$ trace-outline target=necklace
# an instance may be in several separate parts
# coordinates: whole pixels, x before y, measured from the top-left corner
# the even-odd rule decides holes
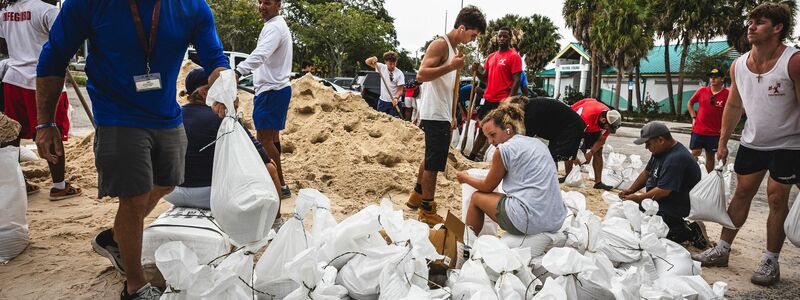
[[[758,73],[756,77],[758,81],[758,83],[760,83],[764,73],[763,70],[760,70],[759,65],[754,56],[752,58]],[[769,62],[774,56],[781,47],[781,45],[779,45],[779,46],[775,48],[771,54],[767,59],[765,62]]]

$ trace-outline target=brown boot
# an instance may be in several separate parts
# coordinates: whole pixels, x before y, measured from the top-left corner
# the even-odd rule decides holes
[[[418,209],[419,217],[419,221],[427,224],[431,227],[435,226],[433,225],[444,223],[444,219],[437,214],[437,206],[435,202],[431,206],[431,210],[427,210],[423,208]]]
[[[412,190],[408,200],[406,204],[409,208],[413,210],[417,209],[421,206],[422,200],[422,195]]]

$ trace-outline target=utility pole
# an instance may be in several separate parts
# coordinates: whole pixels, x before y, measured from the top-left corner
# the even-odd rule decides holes
[[[447,13],[448,13],[446,9],[445,14],[444,30],[444,32],[447,32]]]

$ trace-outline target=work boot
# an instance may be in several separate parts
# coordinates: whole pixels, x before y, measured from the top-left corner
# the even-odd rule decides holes
[[[149,283],[148,283],[137,291],[137,292],[131,295],[127,291],[127,282],[123,282],[123,289],[120,295],[120,300],[157,300],[161,298],[162,292],[158,288],[154,287]]]
[[[51,188],[49,197],[50,201],[55,201],[62,200],[78,196],[82,194],[82,190],[78,187],[73,187],[70,182],[65,182],[65,188],[63,189]]]
[[[412,190],[408,200],[406,204],[410,209],[414,210],[418,209],[421,206],[422,202],[422,195]]]
[[[718,244],[717,246],[710,248],[706,250],[701,253],[692,255],[692,259],[701,262],[701,266],[706,267],[727,267],[729,259],[730,254],[730,250],[723,250]]]
[[[437,214],[437,207],[436,203],[432,203],[430,211],[423,207],[418,210],[419,214],[419,221],[428,224],[431,228],[435,225],[444,223],[444,219]]]
[[[757,268],[753,274],[750,281],[754,284],[764,286],[768,286],[772,285],[776,283],[780,280],[780,270],[778,261],[768,258],[762,259]]]

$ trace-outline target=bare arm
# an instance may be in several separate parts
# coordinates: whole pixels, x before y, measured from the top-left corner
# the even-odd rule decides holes
[[[466,171],[459,171],[456,176],[459,182],[467,184],[477,189],[478,191],[488,193],[493,192],[497,187],[505,175],[506,171],[500,153],[501,150],[498,148],[493,155],[492,163],[486,178],[480,179],[468,175]]]
[[[795,93],[796,101],[800,104],[800,56],[797,52],[790,58],[789,65],[789,74],[794,84]]]
[[[656,187],[645,193],[639,193],[626,195],[623,200],[629,200],[637,202],[641,202],[645,199],[652,199],[657,201],[665,198],[669,196],[672,191],[667,189],[664,189]]]
[[[627,190],[625,190],[620,193],[620,197],[624,197],[631,194],[635,193],[645,187],[646,182],[648,177],[649,177],[649,173],[647,170],[643,170],[636,179]]]
[[[731,66],[730,71],[731,81],[732,83],[726,105],[723,111],[723,114],[721,130],[721,134],[718,146],[717,159],[726,162],[728,153],[727,144],[734,129],[740,120],[744,110],[741,97],[738,91],[735,78],[735,68],[736,60]]]
[[[56,107],[65,81],[65,77],[51,76],[39,77],[36,80],[37,120],[38,124],[43,124],[54,123]],[[36,142],[39,155],[47,160],[51,163],[56,164],[59,160],[63,158],[63,146],[58,128],[54,127],[49,127],[37,131],[37,135]]]
[[[519,91],[521,83],[521,72],[520,72],[512,75],[513,79],[513,83],[511,88],[511,92],[510,95],[512,96],[516,95],[516,92]]]
[[[422,82],[429,82],[463,66],[463,55],[459,54],[448,64],[445,63],[449,54],[448,43],[441,39],[437,39],[429,45],[419,71],[417,74],[417,81]]]
[[[365,60],[365,64],[369,66],[374,69],[375,68],[377,67],[377,57],[373,56],[371,57],[370,57]]]

